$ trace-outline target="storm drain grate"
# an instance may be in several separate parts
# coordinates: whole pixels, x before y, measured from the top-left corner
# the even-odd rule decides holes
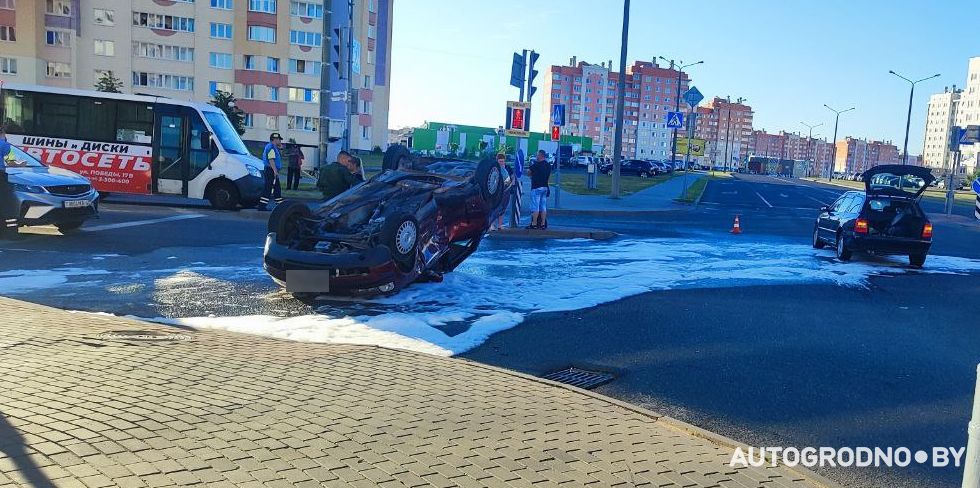
[[[571,367],[543,375],[542,378],[553,381],[584,389],[592,389],[609,382],[616,378],[615,376],[609,373],[581,369]]]

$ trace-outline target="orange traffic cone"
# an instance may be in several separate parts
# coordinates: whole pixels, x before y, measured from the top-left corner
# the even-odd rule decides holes
[[[736,215],[734,221],[733,226],[731,230],[731,233],[736,234],[741,234],[740,222],[739,217],[740,216]]]

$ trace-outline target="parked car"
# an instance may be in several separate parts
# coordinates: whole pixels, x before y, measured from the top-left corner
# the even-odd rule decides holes
[[[621,162],[620,171],[620,175],[630,175],[642,177],[642,178],[651,177],[659,174],[659,168],[649,161],[634,159],[626,159]],[[604,174],[610,174],[612,171],[612,163],[600,167],[600,171]]]
[[[18,217],[18,226],[53,225],[64,233],[79,229],[85,221],[97,215],[100,195],[92,186],[88,179],[78,174],[62,168],[47,166],[31,155],[15,146],[11,146],[13,158],[6,161],[6,170],[17,206],[20,210]]]
[[[335,197],[312,208],[304,202],[292,201],[278,205],[270,216],[263,261],[265,269],[277,283],[294,293],[323,293],[349,296],[391,294],[416,281],[440,280],[443,274],[450,272],[477,249],[482,237],[507,207],[512,178],[490,158],[477,162],[448,159],[414,158],[404,146],[394,145],[386,152],[381,173]]]
[[[919,204],[920,196],[935,178],[927,167],[892,165],[881,165],[864,172],[865,191],[848,191],[830,206],[823,207],[815,223],[812,238],[813,247],[819,249],[828,244],[835,246],[836,256],[842,261],[848,261],[856,250],[877,254],[891,254],[908,255],[911,266],[922,267],[931,246],[933,226]],[[917,183],[902,184],[903,180]]]

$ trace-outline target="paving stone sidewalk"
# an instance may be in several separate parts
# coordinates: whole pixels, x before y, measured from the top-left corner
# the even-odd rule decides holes
[[[276,487],[280,486],[379,487],[678,486],[760,487],[823,486],[830,484],[808,473],[779,468],[730,468],[732,449],[728,442],[613,400],[471,362],[373,347],[298,343],[223,332],[185,330],[95,314],[71,313],[0,297],[0,486],[68,487],[151,486]],[[128,337],[124,331],[140,331],[143,337]]]

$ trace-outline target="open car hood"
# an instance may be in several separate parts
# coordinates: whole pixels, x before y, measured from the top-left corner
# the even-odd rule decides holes
[[[865,189],[868,194],[901,192],[918,198],[936,178],[932,174],[929,168],[911,165],[879,165],[865,171],[862,176],[865,185]]]

